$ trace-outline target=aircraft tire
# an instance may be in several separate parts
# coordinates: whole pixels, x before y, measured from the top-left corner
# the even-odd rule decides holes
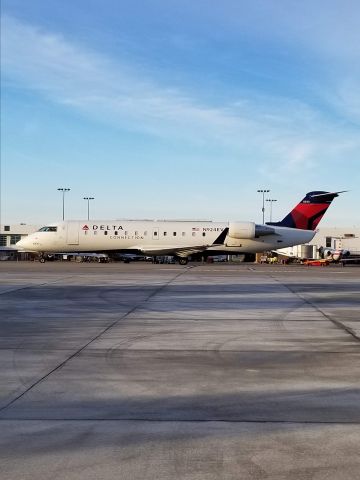
[[[39,260],[40,263],[45,263],[45,258],[44,257],[40,257]]]
[[[179,265],[187,265],[188,261],[188,258],[184,257],[181,257],[178,259]]]

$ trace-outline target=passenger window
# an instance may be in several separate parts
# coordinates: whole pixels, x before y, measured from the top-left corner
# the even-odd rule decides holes
[[[98,232],[96,230],[92,233],[95,235],[97,235]]]
[[[117,230],[116,232],[115,230],[114,235],[117,236],[118,234]]]
[[[196,234],[196,232],[193,231],[192,234],[193,238]]]
[[[176,236],[177,234],[177,232],[173,232],[173,236]]]
[[[104,231],[104,235],[108,235],[108,231]]]
[[[183,238],[186,234],[186,232],[182,232],[182,233]]]
[[[153,235],[156,236],[157,236],[158,232],[157,234],[157,231],[154,231]]]
[[[202,236],[205,237],[206,235],[205,231],[204,233],[203,231]]]
[[[128,231],[125,231],[124,234],[126,237],[128,235]]]
[[[147,236],[147,233],[149,232],[145,231],[144,232],[144,236]]]
[[[163,235],[166,236],[167,236],[167,232],[163,232]]]
[[[138,236],[138,231],[136,231],[134,232],[135,236]]]

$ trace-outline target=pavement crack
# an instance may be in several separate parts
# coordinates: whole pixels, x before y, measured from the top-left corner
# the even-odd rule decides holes
[[[280,420],[252,419],[235,419],[213,418],[195,418],[185,419],[178,417],[170,418],[156,418],[136,417],[114,418],[92,418],[90,417],[82,418],[62,417],[64,418],[54,417],[35,417],[31,418],[13,417],[8,417],[4,418],[0,418],[0,422],[18,421],[25,422],[36,422],[40,421],[47,422],[132,422],[155,423],[205,423],[244,424],[267,424],[312,425],[360,425],[360,421],[342,421],[302,420]]]

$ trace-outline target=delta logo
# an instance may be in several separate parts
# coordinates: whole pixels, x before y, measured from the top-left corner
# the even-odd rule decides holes
[[[102,225],[93,224],[92,226],[92,230],[113,231],[123,230],[123,226],[119,225],[106,225],[102,224]],[[85,224],[82,228],[83,231],[87,231],[91,229],[90,228],[89,226]]]

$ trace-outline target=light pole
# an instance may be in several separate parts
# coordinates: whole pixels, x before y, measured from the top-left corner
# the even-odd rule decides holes
[[[269,193],[271,191],[268,189],[261,189],[257,190],[258,193],[262,193],[262,222],[264,225],[265,221],[265,193]]]
[[[64,221],[65,213],[65,193],[71,190],[69,189],[71,188],[58,188],[57,190],[62,192],[62,218]]]
[[[278,200],[276,199],[266,199],[267,202],[270,202],[270,223],[272,220],[272,208],[273,202],[275,202]]]
[[[94,200],[94,197],[83,197],[84,200],[87,200],[87,218],[89,221],[90,215],[89,216],[90,208],[89,210],[90,200]]]

